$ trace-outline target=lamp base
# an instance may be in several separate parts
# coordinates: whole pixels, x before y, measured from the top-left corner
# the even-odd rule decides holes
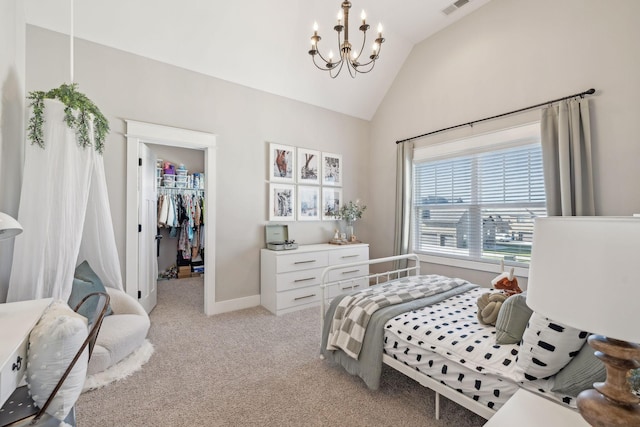
[[[589,389],[580,393],[578,397],[578,407],[582,416],[591,426],[598,427],[623,427],[636,426],[640,425],[640,405],[619,405],[611,401],[598,391],[593,389]]]
[[[632,393],[626,378],[628,370],[639,367],[638,360],[640,356],[640,346],[634,344],[597,335],[591,335],[588,340],[590,346],[596,350],[595,354],[605,365],[607,376],[605,383],[594,383],[595,389],[585,390],[578,395],[577,405],[583,418],[594,427],[635,426],[640,426],[640,399]]]

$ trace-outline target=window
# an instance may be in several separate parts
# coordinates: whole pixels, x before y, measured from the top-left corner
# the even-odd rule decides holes
[[[415,252],[441,256],[458,257],[479,261],[492,261],[501,260],[527,264],[530,259],[534,218],[546,216],[546,208],[539,129],[538,123],[463,140],[416,149],[414,153],[413,211],[413,244]]]

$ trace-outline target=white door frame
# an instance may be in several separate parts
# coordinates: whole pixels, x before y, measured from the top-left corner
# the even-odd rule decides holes
[[[125,120],[127,127],[126,135],[127,139],[126,220],[126,254],[125,289],[128,294],[137,299],[138,291],[138,270],[139,266],[138,253],[138,208],[139,196],[138,192],[139,154],[139,147],[141,143],[146,143],[203,150],[205,157],[205,180],[206,198],[205,221],[205,240],[206,248],[205,252],[204,299],[204,314],[209,315],[215,314],[215,291],[216,205],[216,136],[213,134],[130,120]]]

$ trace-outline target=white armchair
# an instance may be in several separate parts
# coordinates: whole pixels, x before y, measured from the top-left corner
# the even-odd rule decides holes
[[[107,287],[107,291],[110,296],[110,305],[114,313],[104,318],[88,368],[87,375],[91,375],[101,372],[114,365],[130,354],[144,343],[150,326],[150,321],[148,315],[143,308],[134,298],[122,291]]]

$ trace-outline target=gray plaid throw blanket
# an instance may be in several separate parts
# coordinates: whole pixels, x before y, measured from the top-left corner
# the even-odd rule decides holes
[[[326,346],[327,350],[334,350],[341,349],[352,358],[358,359],[368,322],[375,311],[384,307],[434,295],[455,288],[468,282],[464,280],[437,275],[424,275],[422,276],[412,276],[398,280],[378,285],[344,296],[336,308],[332,321]]]

